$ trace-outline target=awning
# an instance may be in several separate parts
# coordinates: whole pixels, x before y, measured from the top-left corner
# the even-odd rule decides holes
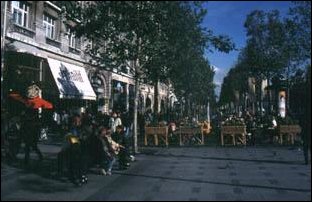
[[[48,58],[48,62],[53,76],[58,88],[60,94],[60,98],[73,98],[91,100],[96,100],[96,95],[94,92],[86,73],[85,69],[82,67],[59,61],[54,59]]]

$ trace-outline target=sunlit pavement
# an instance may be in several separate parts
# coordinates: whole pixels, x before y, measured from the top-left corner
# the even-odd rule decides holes
[[[67,181],[66,177],[60,177],[56,175],[55,154],[59,151],[60,146],[40,144],[40,148],[47,158],[41,163],[32,160],[32,168],[24,171],[18,163],[10,166],[3,163],[1,170],[1,200],[133,200],[147,201],[152,200],[182,200],[186,201],[209,200],[311,200],[311,164],[303,165],[304,160],[302,150],[295,147],[187,147],[162,148],[146,147],[141,149],[141,154],[136,156],[137,161],[132,163],[131,167],[125,171],[114,170],[112,176],[98,176],[92,168],[89,176],[89,183],[81,187],[76,187]],[[19,158],[23,157],[22,153]]]

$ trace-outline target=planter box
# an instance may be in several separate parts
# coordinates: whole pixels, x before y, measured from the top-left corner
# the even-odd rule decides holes
[[[182,146],[188,140],[193,137],[196,137],[199,142],[203,145],[204,143],[204,137],[203,133],[202,128],[201,126],[195,127],[182,126],[179,128],[179,132],[180,146]],[[198,134],[200,134],[201,137],[199,139],[195,136]]]
[[[283,136],[286,136],[289,140],[290,138],[291,144],[294,144],[294,140],[296,135],[301,133],[301,127],[298,125],[280,125],[278,129],[279,142],[282,146],[283,142]]]
[[[145,132],[144,143],[146,147],[147,145],[147,140],[149,136],[154,136],[154,143],[157,147],[159,142],[158,140],[159,136],[165,143],[167,147],[168,145],[168,127],[166,126],[153,127],[145,126]]]
[[[246,134],[247,134],[246,130],[246,126],[244,125],[240,126],[221,126],[221,144],[223,147],[224,143],[224,136],[226,136],[227,135],[232,137],[232,144],[235,145],[236,145],[236,135],[238,139],[238,140],[244,144],[245,146],[246,144]]]

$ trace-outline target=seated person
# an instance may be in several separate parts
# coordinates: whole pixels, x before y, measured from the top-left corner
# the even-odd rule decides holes
[[[124,146],[124,148],[121,148],[121,149],[118,155],[119,161],[119,165],[120,169],[124,169],[128,167],[126,166],[130,166],[129,160],[130,158],[129,149],[129,145],[128,140],[125,135],[122,124],[116,127],[116,132],[112,134],[112,139],[117,143]]]
[[[114,164],[116,160],[116,158],[119,153],[121,148],[123,148],[125,147],[117,143],[112,139],[110,130],[107,130],[109,129],[103,127],[103,128],[100,129],[99,134],[100,139],[102,148],[101,149],[101,153],[102,161],[100,167],[101,165],[101,173],[104,175],[111,175],[111,172]]]

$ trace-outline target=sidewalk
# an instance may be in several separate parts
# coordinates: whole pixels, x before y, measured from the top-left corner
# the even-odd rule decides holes
[[[303,151],[290,147],[209,147],[205,146],[193,147],[171,147],[167,148],[157,147],[140,147],[141,154],[136,156],[137,161],[133,163],[129,169],[125,171],[113,170],[113,176],[99,176],[90,171],[88,184],[78,188],[68,182],[66,178],[57,176],[55,169],[55,158],[60,146],[51,144],[39,144],[46,158],[40,165],[36,160],[32,162],[34,166],[31,171],[24,170],[14,166],[2,165],[1,172],[1,200],[98,200],[102,201],[127,200],[141,201],[162,200],[180,200],[184,201],[213,200],[252,200],[298,200],[311,201],[311,164],[303,165]],[[19,158],[23,157],[22,153]]]

